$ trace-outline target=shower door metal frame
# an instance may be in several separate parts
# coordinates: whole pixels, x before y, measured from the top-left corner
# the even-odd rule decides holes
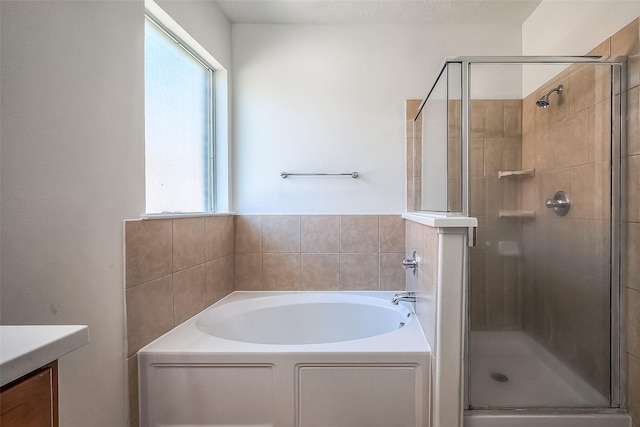
[[[610,399],[609,408],[619,408],[626,404],[626,378],[622,378],[623,355],[620,348],[623,329],[621,318],[620,288],[621,212],[622,201],[621,178],[622,147],[626,138],[625,120],[626,114],[626,57],[588,56],[458,56],[446,57],[438,78],[451,62],[461,64],[461,148],[462,216],[469,216],[470,210],[469,194],[470,180],[469,174],[470,118],[470,90],[471,68],[473,64],[517,65],[536,64],[566,65],[581,64],[603,65],[608,63],[611,67],[611,92],[610,177],[610,237],[610,380]],[[467,261],[464,287],[465,322],[464,379],[464,410],[468,410],[470,401],[469,374],[469,283],[470,277],[469,264]],[[568,412],[584,411],[581,407],[567,407]],[[526,408],[534,411],[546,408]],[[464,258],[469,260],[468,248]],[[420,109],[428,101],[428,95]],[[433,87],[439,82],[437,78]],[[554,407],[554,411],[561,409]]]

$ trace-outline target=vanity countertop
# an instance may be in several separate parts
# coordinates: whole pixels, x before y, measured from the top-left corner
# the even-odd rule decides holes
[[[82,346],[89,342],[89,331],[87,325],[21,325],[17,326],[0,326],[0,387],[32,371],[41,367]]]

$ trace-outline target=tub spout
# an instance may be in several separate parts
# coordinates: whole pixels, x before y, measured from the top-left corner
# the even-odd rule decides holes
[[[392,304],[397,305],[399,301],[403,301],[414,302],[416,301],[416,297],[415,292],[411,291],[407,291],[405,292],[399,292],[395,294],[391,301]]]

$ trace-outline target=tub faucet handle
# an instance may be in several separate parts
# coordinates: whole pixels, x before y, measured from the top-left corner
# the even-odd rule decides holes
[[[416,251],[413,251],[412,258],[402,260],[402,263],[404,270],[411,269],[413,270],[414,277],[417,273],[417,271],[418,263]]]
[[[397,305],[399,301],[403,301],[414,302],[416,301],[416,296],[415,292],[411,291],[405,291],[403,292],[399,292],[395,294],[391,301],[392,304]]]

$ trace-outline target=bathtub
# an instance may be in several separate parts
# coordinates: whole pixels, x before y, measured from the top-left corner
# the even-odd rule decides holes
[[[275,427],[312,426],[425,427],[429,424],[430,349],[410,304],[391,305],[392,292],[234,292],[143,348],[138,352],[140,426],[214,426]]]

